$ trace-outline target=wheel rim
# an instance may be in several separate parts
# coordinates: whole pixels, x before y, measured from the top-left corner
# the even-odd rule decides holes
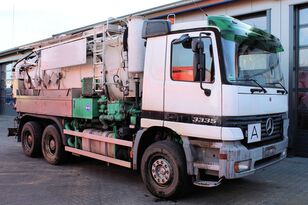
[[[45,144],[44,148],[45,147],[46,154],[50,157],[53,157],[55,155],[56,151],[57,148],[55,138],[51,135],[47,135],[49,136],[46,136]]]
[[[32,148],[33,142],[33,137],[29,131],[28,131],[24,133],[24,145],[27,150],[30,150]]]
[[[161,157],[151,161],[154,163],[151,163],[151,174],[154,180],[158,185],[162,186],[166,185],[170,183],[173,177],[172,167],[168,161],[164,158]]]
[[[51,141],[50,139],[49,145],[50,149],[54,154],[54,152],[56,148],[55,140],[53,139]]]

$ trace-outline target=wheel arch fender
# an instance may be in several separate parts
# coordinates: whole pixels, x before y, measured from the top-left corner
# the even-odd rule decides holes
[[[141,139],[143,135],[147,130],[148,129],[143,129],[139,130],[136,134],[136,137],[134,141],[133,148],[133,168],[134,170],[138,170],[138,160],[140,161],[141,156],[138,158],[138,153],[139,155],[138,151]]]
[[[136,135],[133,146],[133,169],[137,171],[140,167],[140,165],[141,159],[144,153],[145,149],[153,143],[157,141],[153,135],[151,137],[151,133],[156,130],[162,130],[175,133],[174,131],[166,127],[151,127],[149,128],[144,128],[140,130],[136,133]],[[193,169],[193,156],[190,142],[189,141],[188,137],[179,135],[177,134],[181,140],[182,142],[182,146],[185,156],[187,168],[187,172],[190,176],[194,174]]]

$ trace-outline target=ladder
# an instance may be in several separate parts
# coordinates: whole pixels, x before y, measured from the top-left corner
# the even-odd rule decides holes
[[[97,92],[101,92],[104,91],[100,87],[104,82],[103,83],[103,79],[105,72],[105,58],[104,60],[105,54],[104,56],[105,47],[104,43],[106,38],[106,33],[105,31],[98,33],[96,28],[93,35],[93,50],[92,48],[93,56],[93,82],[92,87],[93,91]],[[100,74],[97,74],[97,72],[100,72]]]
[[[107,24],[102,26],[103,27],[102,31],[98,32],[99,27],[95,28],[94,27],[93,40],[93,50],[92,48],[93,54],[93,81],[92,88],[94,92],[102,92],[103,90],[101,86],[106,85],[105,78],[106,73],[105,64],[105,49],[107,38],[110,39],[117,37],[122,32],[119,28],[118,25],[110,24],[107,20]],[[101,71],[99,75],[97,75],[97,71]]]

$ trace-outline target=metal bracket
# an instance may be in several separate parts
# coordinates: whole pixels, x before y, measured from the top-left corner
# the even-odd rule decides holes
[[[198,180],[193,183],[194,185],[202,187],[209,187],[207,188],[211,187],[214,187],[219,186],[222,182],[224,178],[220,178],[218,181],[206,181]]]

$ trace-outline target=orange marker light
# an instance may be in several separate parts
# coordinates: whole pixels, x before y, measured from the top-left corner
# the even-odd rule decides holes
[[[228,155],[226,154],[220,154],[219,157],[219,159],[226,160],[228,159]]]
[[[131,149],[130,153],[130,157],[132,160],[133,156],[133,151]]]

